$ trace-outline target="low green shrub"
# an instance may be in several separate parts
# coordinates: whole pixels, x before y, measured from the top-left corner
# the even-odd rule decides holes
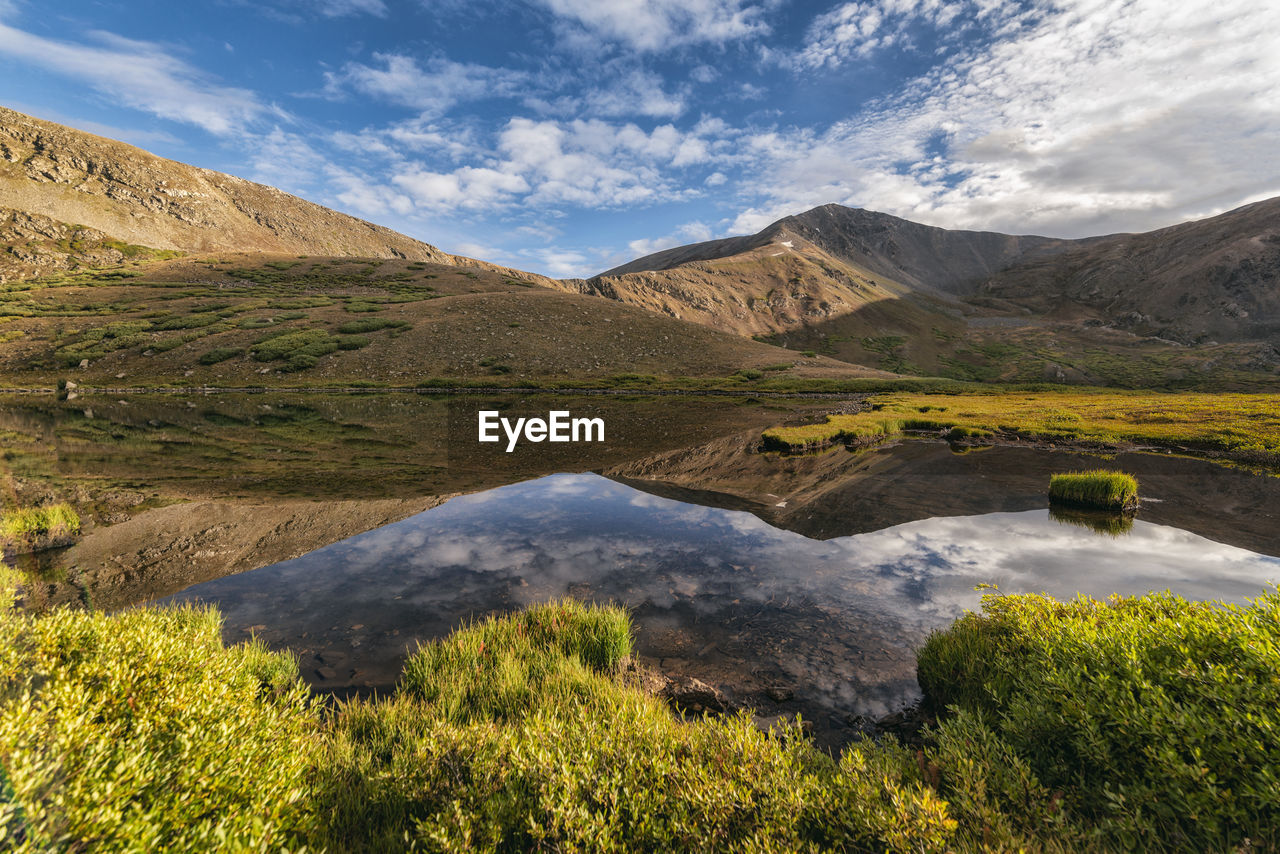
[[[1113,510],[1126,510],[1136,508],[1138,503],[1138,482],[1133,476],[1121,472],[1097,469],[1082,472],[1051,475],[1049,489],[1049,501],[1077,507]]]
[[[208,312],[185,315],[173,316],[153,321],[151,327],[155,331],[165,331],[195,329],[209,326],[222,320],[215,312]]]
[[[687,722],[675,718],[664,704],[625,684],[614,672],[630,650],[630,626],[624,611],[564,601],[468,627],[411,655],[399,693],[387,703],[353,702],[340,710],[320,779],[317,812],[330,818],[316,845],[342,851],[398,851],[416,847],[438,851],[942,850],[955,830],[944,805],[916,780],[916,763],[907,752],[887,745],[849,749],[838,763],[814,748],[794,722],[763,734],[747,715]]]
[[[1040,596],[986,596],[981,614],[970,614],[930,638],[918,655],[918,679],[930,702],[950,711],[938,728],[934,759],[941,773],[940,793],[952,802],[963,827],[986,827],[1012,838],[1055,839],[1069,849],[1215,851],[1273,849],[1280,841],[1280,616],[1280,593],[1273,591],[1244,607],[1190,602],[1165,594],[1099,601],[1083,597],[1067,603]]]
[[[241,355],[244,351],[243,348],[235,347],[219,347],[210,350],[201,355],[198,360],[201,365],[211,365],[219,363]]]
[[[306,834],[303,805],[319,722],[291,659],[254,644],[224,648],[217,613],[187,608],[166,610],[134,609],[112,616],[58,609],[36,617],[7,606],[0,615],[0,763],[6,771],[10,792],[0,803],[0,847],[16,851],[160,851],[183,852],[276,850]]]
[[[337,327],[337,331],[341,334],[361,334],[379,331],[387,329],[396,329],[408,327],[410,325],[407,321],[392,320],[380,318],[371,318],[369,319],[361,319],[344,322]]]
[[[307,329],[274,335],[261,340],[250,347],[249,352],[255,360],[264,362],[271,361],[285,361],[284,370],[293,371],[300,370],[314,366],[322,356],[335,352],[340,348],[341,340],[322,329]]]

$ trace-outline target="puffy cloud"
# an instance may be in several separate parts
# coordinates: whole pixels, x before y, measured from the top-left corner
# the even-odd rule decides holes
[[[634,257],[639,258],[669,248],[686,244],[704,242],[713,238],[713,231],[710,226],[700,221],[693,221],[680,226],[672,233],[658,238],[633,240],[627,245]]]

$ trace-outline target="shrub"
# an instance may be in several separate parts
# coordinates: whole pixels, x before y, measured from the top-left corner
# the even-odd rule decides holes
[[[981,614],[970,614],[930,638],[918,655],[918,677],[929,701],[952,712],[939,726],[936,759],[942,774],[942,793],[955,803],[963,826],[1002,825],[1007,832],[1054,838],[1066,848],[1226,851],[1242,845],[1246,838],[1264,848],[1280,843],[1280,801],[1276,798],[1280,745],[1280,593],[1273,591],[1245,607],[1189,602],[1167,594],[1099,601],[1083,597],[1067,603],[1040,596],[986,596]]]
[[[367,346],[371,343],[370,337],[359,335],[347,335],[338,337],[338,349],[346,351],[357,350]]]
[[[254,359],[260,361],[288,360],[290,365],[309,361],[308,367],[315,364],[319,357],[338,350],[339,342],[326,331],[318,329],[308,329],[272,336],[261,340],[250,347],[250,352]]]
[[[302,801],[318,723],[292,660],[255,644],[226,648],[221,643],[219,617],[212,611],[133,609],[114,616],[60,609],[36,617],[7,606],[0,615],[0,754],[12,794],[0,803],[0,837],[18,850],[174,851],[277,850],[302,831]]]
[[[230,359],[240,355],[244,352],[243,348],[233,347],[219,347],[208,351],[201,355],[198,360],[201,365],[213,365]]]
[[[175,316],[153,321],[151,327],[154,331],[163,331],[195,329],[212,325],[222,319],[215,313],[209,312],[195,314]]]
[[[625,684],[614,672],[630,649],[630,625],[623,611],[564,601],[467,627],[411,655],[398,696],[384,703],[352,702],[339,711],[321,779],[316,812],[329,818],[323,836],[312,843],[333,850],[541,850],[596,851],[849,849],[899,851],[944,848],[954,829],[943,804],[916,780],[913,757],[891,746],[849,750],[839,763],[816,750],[793,722],[763,734],[746,715],[689,722],[676,719],[662,703]]]
[[[1135,478],[1122,472],[1102,470],[1090,470],[1082,472],[1052,475],[1049,487],[1049,501],[1076,507],[1115,510],[1134,510],[1138,503],[1138,484]]]
[[[344,322],[337,327],[337,331],[341,334],[360,334],[379,331],[386,329],[408,328],[409,322],[377,318],[375,319],[361,319]]]

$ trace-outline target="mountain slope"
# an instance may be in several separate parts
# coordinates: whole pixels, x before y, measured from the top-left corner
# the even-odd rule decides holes
[[[932,290],[951,294],[965,292],[974,281],[1004,269],[1025,258],[1048,256],[1072,247],[1077,242],[1036,236],[1016,236],[997,233],[942,229],[913,222],[882,213],[829,204],[775,222],[757,234],[674,248],[650,255],[600,274],[602,279],[636,272],[666,270],[689,263],[734,257],[771,244],[784,245],[797,239],[838,260],[919,290]]]
[[[156,249],[195,252],[226,250],[406,258],[423,261],[444,261],[445,252],[397,233],[294,197],[279,190],[236,177],[167,160],[129,145],[0,108],[0,207],[90,227],[119,240]]]
[[[1280,341],[1280,198],[1273,198],[1206,219],[1142,234],[1114,236],[1079,245],[1053,257],[1023,261],[988,278],[978,287],[975,301],[991,306],[1010,306],[1030,313],[1071,320],[1090,320],[1189,344],[1210,339]]]
[[[701,243],[654,253],[583,282],[561,284],[581,292],[604,296],[719,328],[898,372],[925,373],[980,380],[1077,382],[1138,386],[1226,384],[1241,388],[1275,382],[1280,356],[1280,198],[1200,221],[1139,235],[1115,235],[1077,240],[938,229],[883,214],[829,205],[778,221],[755,235]]]

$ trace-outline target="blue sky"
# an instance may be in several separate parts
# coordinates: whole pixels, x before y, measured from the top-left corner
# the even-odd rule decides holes
[[[388,226],[452,251],[555,276],[588,275],[662,247],[757,230],[781,216],[833,201],[943,226],[1073,236],[1155,228],[1280,194],[1280,4],[1253,0],[822,0],[470,0],[220,0],[177,4],[158,0],[0,0],[0,104],[127,141],[168,157],[258,180]]]

